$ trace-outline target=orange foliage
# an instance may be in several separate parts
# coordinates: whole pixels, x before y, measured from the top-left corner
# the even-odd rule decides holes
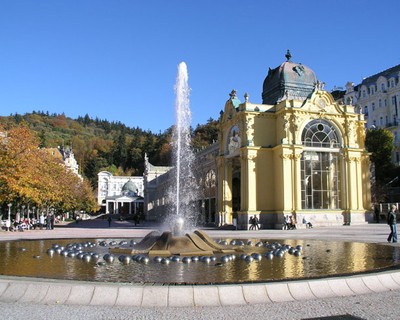
[[[0,156],[0,202],[15,202],[26,203],[28,202],[37,206],[46,206],[68,211],[75,209],[93,211],[96,206],[96,202],[94,198],[93,193],[81,179],[71,171],[67,170],[59,156],[54,156],[54,150],[44,149],[38,149],[38,138],[25,126],[20,126],[7,131],[7,137],[0,140],[1,147]]]

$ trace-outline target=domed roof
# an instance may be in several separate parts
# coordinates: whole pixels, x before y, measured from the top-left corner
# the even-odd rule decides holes
[[[262,96],[263,100],[263,104],[268,104],[273,105],[285,99],[304,100],[313,92],[318,79],[312,69],[300,63],[295,63],[290,61],[291,57],[289,50],[288,50],[286,55],[287,61],[283,62],[280,66],[274,69],[269,69],[268,74],[263,83],[263,91]]]
[[[135,193],[137,192],[138,188],[136,184],[131,180],[128,181],[124,184],[122,188],[122,192],[127,191],[131,191]]]

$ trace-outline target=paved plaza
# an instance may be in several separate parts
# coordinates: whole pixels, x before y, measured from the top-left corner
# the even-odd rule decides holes
[[[146,286],[122,284],[51,280],[9,277],[0,277],[0,319],[170,319],[242,319],[246,317],[265,319],[400,319],[400,271],[386,271],[381,273],[376,273],[357,276],[260,284],[197,286]],[[282,239],[315,239],[331,241],[335,240],[389,244],[385,242],[390,228],[385,223],[353,226],[323,227],[310,229],[240,231],[209,229],[205,230],[212,237],[259,238]],[[142,237],[151,231],[157,229],[157,225],[149,224],[134,225],[126,221],[113,221],[110,229],[106,220],[99,219],[68,224],[58,224],[54,230],[33,230],[21,232],[0,232],[0,241],[23,239]]]

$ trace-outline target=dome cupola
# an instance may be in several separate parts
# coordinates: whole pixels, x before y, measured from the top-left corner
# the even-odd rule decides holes
[[[131,180],[128,180],[123,186],[121,192],[124,195],[136,195],[138,192],[138,188],[136,184]]]
[[[291,61],[291,55],[289,49],[285,56],[287,60],[278,67],[274,69],[269,69],[268,74],[264,81],[262,94],[263,104],[273,105],[285,99],[304,100],[314,91],[317,81],[315,73],[308,67],[299,63],[295,63]]]

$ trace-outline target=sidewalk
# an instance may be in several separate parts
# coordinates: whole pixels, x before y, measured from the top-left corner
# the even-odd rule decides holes
[[[310,319],[323,316],[347,314],[347,318],[336,319],[379,319],[400,318],[400,309],[393,300],[400,298],[400,272],[392,271],[367,275],[313,280],[294,281],[262,284],[191,286],[156,286],[135,284],[93,283],[6,277],[0,277],[0,305],[10,310],[19,309],[15,312],[21,317],[27,312],[42,311],[49,306],[59,311],[53,319],[79,319],[79,309],[90,319],[101,318],[125,319],[129,312],[146,319],[163,319],[179,317],[213,319],[238,319],[249,315],[267,318],[266,314],[275,310],[274,319]],[[356,226],[347,226],[292,230],[272,230],[240,231],[207,229],[207,233],[212,237],[295,239],[318,239],[323,240],[380,243],[387,245],[386,240],[389,229],[386,224],[367,224]],[[148,223],[136,226],[127,221],[114,221],[109,229],[107,220],[94,220],[77,223],[55,225],[55,230],[33,230],[21,232],[0,232],[0,241],[21,239],[116,237],[142,237],[159,227]],[[35,319],[31,312],[30,319]],[[231,310],[237,310],[234,315]]]

